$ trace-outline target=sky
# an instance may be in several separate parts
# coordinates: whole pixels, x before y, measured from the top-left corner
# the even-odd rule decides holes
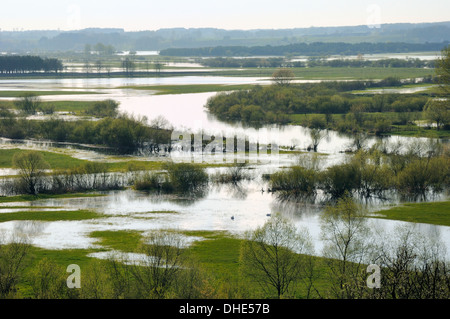
[[[374,26],[387,23],[410,23],[450,21],[450,0],[349,0],[345,1],[303,0],[186,0],[78,0],[15,0],[11,1],[1,0],[0,30],[75,30],[92,27],[107,28],[121,28],[127,31],[154,30],[173,27],[194,28],[210,27],[232,30],[300,28],[307,27],[369,25]]]

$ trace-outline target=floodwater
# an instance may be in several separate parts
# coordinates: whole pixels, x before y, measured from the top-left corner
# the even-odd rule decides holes
[[[37,222],[15,221],[0,223],[0,230],[10,234],[17,230],[29,234],[34,245],[49,249],[63,249],[97,247],[97,241],[88,235],[95,230],[131,230],[146,231],[161,229],[226,231],[239,236],[262,225],[276,213],[280,213],[289,218],[299,227],[306,227],[314,240],[316,254],[320,254],[322,243],[320,239],[320,213],[324,207],[316,204],[297,204],[278,201],[274,194],[267,192],[267,183],[260,179],[261,175],[297,163],[299,155],[279,154],[277,161],[259,165],[253,165],[250,171],[256,178],[251,181],[246,181],[239,185],[212,185],[204,196],[196,198],[184,198],[143,193],[131,190],[112,192],[103,197],[42,200],[25,204],[68,209],[93,209],[105,215],[99,219],[78,221]],[[240,136],[247,135],[249,140],[263,143],[276,142],[279,146],[291,147],[297,150],[305,150],[311,142],[309,129],[298,126],[264,126],[260,128],[247,127],[241,123],[224,123],[208,113],[204,106],[213,93],[182,94],[176,95],[154,95],[150,91],[116,88],[133,85],[194,84],[233,84],[260,83],[263,78],[192,76],[194,77],[93,79],[0,80],[1,89],[34,90],[92,90],[103,94],[60,96],[43,96],[42,100],[100,100],[111,98],[120,102],[120,110],[127,113],[147,117],[149,121],[162,115],[177,131],[202,132],[206,135]],[[323,132],[324,136],[318,147],[324,167],[342,162],[347,156],[344,151],[351,147],[353,140],[350,136],[333,132]],[[426,236],[438,234],[450,250],[450,227],[416,224],[417,229]],[[107,156],[89,148],[82,149],[68,144],[67,148],[74,157],[103,161],[109,160]],[[54,149],[54,144],[29,141],[18,143],[3,139],[0,148],[18,147],[40,149]],[[395,226],[412,224],[396,221],[369,219],[374,227],[394,231]],[[404,137],[386,137],[385,141],[389,143],[399,143],[404,146],[419,139]],[[389,204],[398,203],[398,199],[394,198],[388,202],[375,201],[368,206],[373,211],[381,209]],[[378,138],[368,138],[368,146],[378,141]],[[12,172],[7,170],[2,170],[4,176]],[[441,200],[446,198],[440,197],[434,200]]]

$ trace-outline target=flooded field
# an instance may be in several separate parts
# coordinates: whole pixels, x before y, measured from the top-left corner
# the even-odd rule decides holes
[[[92,220],[45,222],[12,221],[0,223],[0,229],[10,234],[17,229],[30,233],[34,245],[48,249],[71,249],[96,247],[96,240],[88,235],[95,230],[128,230],[147,231],[158,229],[225,231],[240,237],[247,231],[263,225],[273,214],[280,213],[289,218],[299,227],[306,227],[314,239],[316,254],[320,254],[322,244],[320,240],[320,214],[324,207],[318,204],[304,204],[279,201],[275,195],[267,191],[267,182],[261,179],[262,174],[273,172],[298,163],[300,153],[283,154],[276,158],[278,162],[251,166],[254,179],[237,185],[212,185],[201,198],[182,198],[171,195],[154,195],[132,190],[108,192],[104,197],[39,200],[31,202],[11,204],[52,208],[61,207],[68,210],[87,209],[103,213],[104,217]],[[269,142],[263,132],[268,131],[279,140],[279,146],[304,151],[311,142],[309,129],[299,126],[264,126],[260,128],[247,127],[239,123],[223,123],[207,112],[204,106],[213,93],[205,93],[166,95],[153,95],[151,91],[119,88],[125,86],[141,85],[218,84],[252,84],[262,82],[264,78],[214,77],[194,77],[95,79],[96,78],[77,79],[0,80],[0,87],[5,90],[91,90],[102,94],[77,95],[71,96],[71,100],[85,101],[113,99],[120,103],[120,111],[139,116],[145,116],[150,121],[162,115],[174,129],[207,134],[244,135],[250,139],[265,143]],[[94,149],[84,148],[79,145],[68,145],[31,141],[11,141],[3,139],[0,148],[16,148],[48,150],[67,153],[76,158],[105,162],[113,158]],[[352,146],[353,138],[330,130],[317,148],[321,156],[322,168],[346,161],[345,150]],[[415,224],[416,228],[426,236],[440,236],[450,250],[450,227]],[[409,223],[388,220],[370,219],[371,227],[392,231],[397,225],[408,225]],[[376,211],[400,201],[394,196],[387,201],[375,200],[367,204],[368,209]],[[391,136],[383,139],[387,143],[400,144],[404,147],[421,139]],[[41,98],[45,101],[68,100],[67,96],[52,95]],[[377,142],[380,138],[370,137],[367,142],[368,147]],[[1,175],[12,175],[14,170],[0,170]],[[0,214],[20,211],[20,207],[13,210],[0,210]],[[141,160],[162,160],[142,157]],[[434,200],[446,199],[439,195]]]

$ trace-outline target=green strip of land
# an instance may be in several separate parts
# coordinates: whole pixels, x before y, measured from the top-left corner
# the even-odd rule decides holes
[[[0,97],[22,97],[25,93],[29,94],[33,94],[37,96],[42,96],[63,95],[76,95],[95,94],[102,94],[104,93],[89,91],[65,91],[61,90],[55,91],[30,91],[10,90],[12,91],[6,90],[0,90]]]
[[[311,67],[309,68],[290,68],[294,73],[298,80],[366,80],[383,79],[389,77],[393,77],[401,79],[424,77],[430,75],[434,75],[435,69],[407,68],[388,68],[376,67],[358,68],[336,67]],[[210,75],[231,76],[236,76],[267,77],[271,77],[274,72],[278,70],[277,68],[248,68],[239,70],[234,69],[230,70],[221,70],[215,71]]]
[[[51,106],[54,110],[54,112],[70,112],[76,115],[81,115],[87,110],[93,106],[97,101],[43,101],[39,104],[44,108],[46,108]],[[8,101],[2,100],[4,101],[0,101],[0,108],[11,109],[15,109],[17,108],[13,101]]]
[[[179,94],[198,93],[214,92],[229,91],[250,89],[254,86],[250,84],[234,85],[229,85],[207,84],[195,84],[193,85],[169,85],[147,86],[132,86],[118,87],[121,88],[143,90],[156,91],[155,95]]]
[[[91,211],[85,210],[78,210],[74,211],[26,211],[10,213],[0,213],[0,222],[23,220],[36,221],[70,221],[92,219],[98,218],[102,216],[97,213]]]
[[[373,217],[387,219],[404,221],[418,223],[423,223],[446,226],[450,226],[450,201],[443,201],[441,202],[411,203],[407,203],[385,210],[375,212]]]
[[[89,161],[77,159],[68,155],[60,154],[51,152],[43,151],[39,151],[45,161],[49,164],[52,169],[68,169],[73,168],[79,166],[88,162]],[[0,168],[11,168],[14,155],[22,152],[26,152],[26,150],[18,149],[0,149]]]

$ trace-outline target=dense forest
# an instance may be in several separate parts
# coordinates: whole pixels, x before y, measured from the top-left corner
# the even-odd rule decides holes
[[[270,123],[286,124],[291,123],[300,115],[306,122],[301,124],[309,127],[322,129],[329,128],[343,132],[368,131],[378,134],[389,132],[392,124],[407,124],[412,120],[411,116],[422,112],[429,101],[429,96],[418,94],[407,95],[403,94],[351,94],[351,90],[363,90],[368,88],[397,85],[402,83],[394,78],[387,78],[378,82],[364,81],[342,82],[330,82],[282,85],[256,86],[252,89],[219,94],[209,99],[206,106],[209,111],[220,119],[227,121],[240,121],[254,125]],[[392,113],[396,115],[388,119],[384,118]],[[315,117],[318,113],[321,117]],[[374,114],[375,118],[369,115]]]
[[[28,56],[7,55],[3,56],[0,56],[0,73],[4,74],[5,73],[9,74],[14,73],[44,72],[54,72],[56,73],[63,70],[63,65],[61,61],[57,59],[51,58],[42,58],[38,56]]]

